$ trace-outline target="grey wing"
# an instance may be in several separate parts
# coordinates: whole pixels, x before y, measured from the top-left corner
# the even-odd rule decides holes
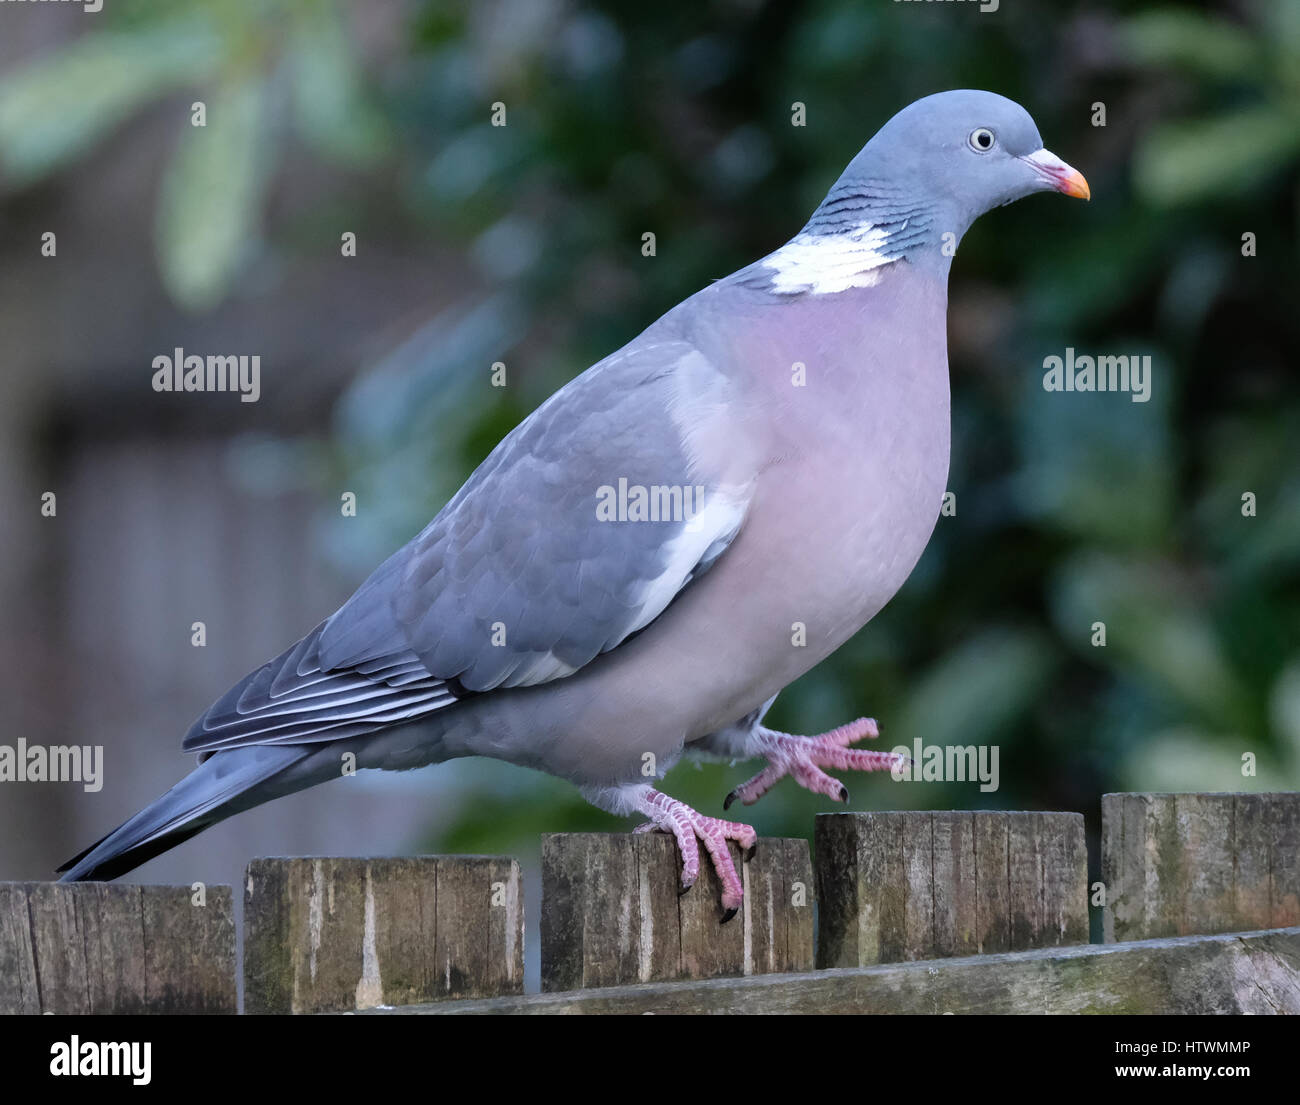
[[[725,379],[685,342],[667,342],[616,353],[556,393],[504,439],[427,528],[379,567],[344,606],[289,650],[245,678],[197,720],[182,744],[186,751],[210,751],[244,745],[322,741],[360,735],[446,707],[467,694],[540,683],[570,675],[652,622],[690,582],[713,564],[740,530],[749,489],[707,479],[686,443],[696,405],[715,421],[725,417]],[[681,402],[705,394],[708,403]]]

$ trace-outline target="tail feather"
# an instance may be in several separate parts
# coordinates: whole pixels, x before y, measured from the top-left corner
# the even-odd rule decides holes
[[[227,817],[318,781],[290,769],[318,750],[319,746],[257,746],[214,753],[161,797],[58,868],[64,882],[114,879]]]
[[[92,861],[85,865],[85,870],[72,870],[81,860],[115,834],[110,834],[57,869],[63,882],[82,881],[109,881],[127,873],[160,854],[182,843],[222,818],[216,818],[211,820],[195,822],[166,834],[126,848],[120,852],[111,852],[102,859]]]

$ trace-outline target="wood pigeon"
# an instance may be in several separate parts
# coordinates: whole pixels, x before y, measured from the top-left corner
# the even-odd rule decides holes
[[[859,631],[902,586],[928,543],[948,480],[950,422],[946,332],[947,278],[956,245],[978,215],[1038,191],[1089,198],[1084,177],[1046,150],[1026,110],[989,91],[959,90],[924,97],[892,117],[854,158],[804,227],[772,254],[690,296],[632,340],[560,389],[503,439],[434,520],[375,571],[343,606],[295,644],[236,684],[196,721],[182,744],[201,761],[177,786],[62,867],[65,880],[113,878],[236,812],[360,768],[407,770],[465,755],[493,757],[570,779],[594,805],[675,835],[686,889],[698,877],[701,842],[721,879],[724,920],[735,914],[743,893],[726,841],[756,847],[752,827],[700,814],[655,786],[683,755],[767,760],[767,767],[728,796],[750,805],[786,774],[810,790],[844,802],[848,791],[824,770],[890,770],[902,758],[849,746],[878,734],[875,721],[863,718],[817,737],[775,732],[761,723],[777,694]]]

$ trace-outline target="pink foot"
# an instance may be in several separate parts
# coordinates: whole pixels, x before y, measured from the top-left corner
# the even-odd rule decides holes
[[[723,924],[736,915],[743,897],[743,888],[727,846],[727,841],[734,840],[741,845],[746,860],[751,858],[757,846],[757,835],[753,827],[702,815],[683,803],[657,791],[647,788],[645,793],[636,801],[636,808],[650,820],[637,827],[634,832],[662,831],[671,833],[675,837],[683,862],[682,883],[683,893],[694,885],[698,877],[700,861],[697,839],[703,843],[722,885]]]
[[[874,739],[880,734],[876,721],[870,718],[862,718],[823,734],[810,737],[781,733],[758,726],[750,740],[749,750],[768,759],[768,766],[752,778],[734,789],[726,798],[723,808],[728,808],[737,798],[745,805],[751,805],[766,793],[775,783],[788,774],[806,789],[846,803],[849,798],[847,787],[820,769],[851,770],[892,770],[909,762],[909,757],[899,754],[852,749],[848,746],[863,738]]]

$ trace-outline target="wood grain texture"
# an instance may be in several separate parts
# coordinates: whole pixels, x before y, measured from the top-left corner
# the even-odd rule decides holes
[[[249,1013],[311,1013],[523,992],[523,903],[519,864],[509,857],[425,856],[396,858],[274,858],[253,860],[245,877],[245,1011]]]
[[[1264,794],[1106,794],[1102,800],[1102,873],[1107,899],[1103,922],[1106,941],[1277,928],[1300,924],[1300,792]]]
[[[542,841],[541,973],[543,990],[563,990],[682,978],[701,978],[802,970],[812,967],[813,919],[813,879],[806,840],[761,839],[755,857],[743,865],[736,845],[730,851],[745,884],[745,900],[737,917],[721,925],[720,884],[705,856],[697,884],[685,894],[680,894],[680,863],[675,842],[665,834],[547,834]]]
[[[192,887],[144,886],[129,884],[0,883],[0,1013],[174,1014],[236,1012],[235,940],[232,889],[228,886],[208,886],[198,895]]]
[[[1083,819],[1079,814],[927,811],[819,815],[815,840],[818,905],[818,967],[846,967],[1084,943],[1088,940],[1087,861]]]
[[[407,1014],[720,1014],[1300,1014],[1300,927],[1258,933],[1188,937],[1104,945],[1088,945],[794,974],[643,984],[511,998],[406,1007],[385,1012]]]

